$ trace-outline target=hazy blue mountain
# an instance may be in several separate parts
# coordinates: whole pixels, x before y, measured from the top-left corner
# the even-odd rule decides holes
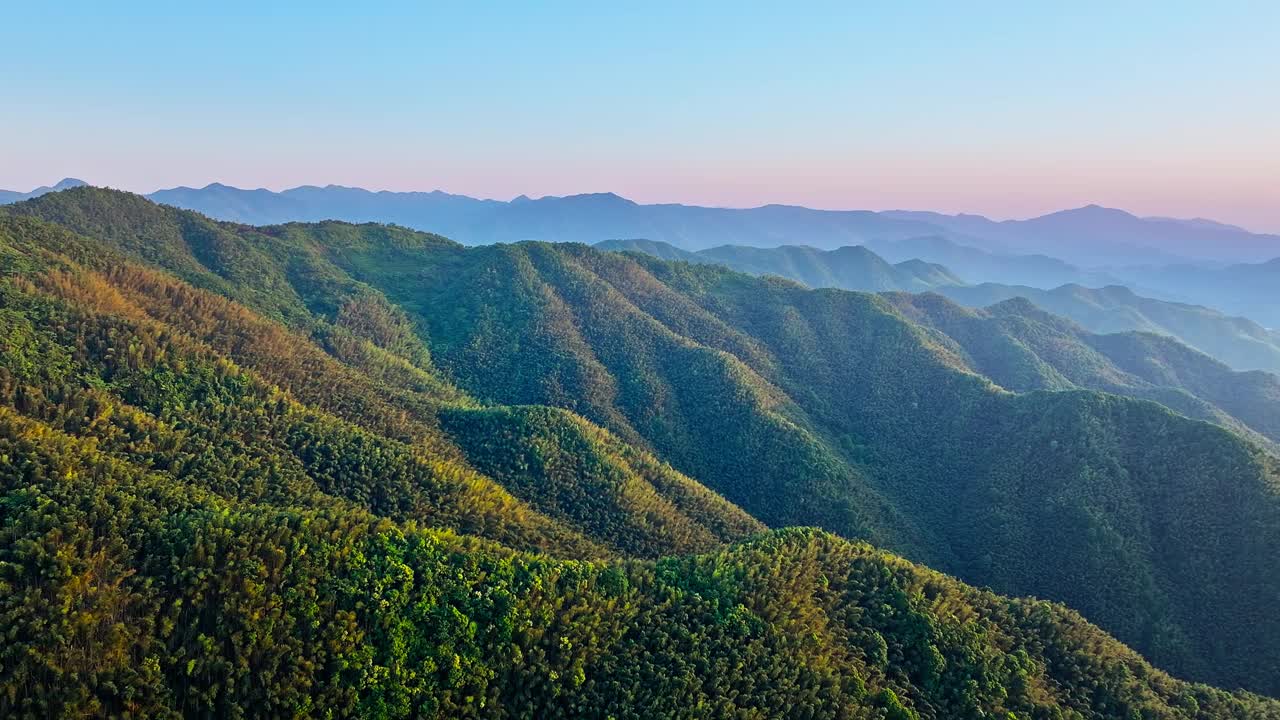
[[[1264,370],[1280,374],[1280,334],[1242,317],[1231,317],[1211,308],[1144,297],[1123,286],[1109,286],[1095,289],[1069,284],[1050,290],[1021,286],[985,283],[977,286],[939,286],[936,291],[959,303],[974,307],[990,306],[1017,297],[1025,298],[1044,310],[1070,319],[1093,333],[1116,333],[1130,331],[1151,332],[1175,337],[1184,343],[1216,358],[1237,370]]]
[[[258,224],[335,219],[356,222],[384,222],[441,233],[471,245],[528,240],[570,241],[592,243],[616,237],[647,237],[691,250],[731,244],[767,247],[788,244],[801,244],[829,248],[929,234],[952,234],[930,224],[890,217],[868,211],[829,211],[779,205],[745,209],[712,208],[674,204],[641,205],[609,192],[533,199],[521,196],[509,202],[479,199],[440,192],[378,192],[338,186],[306,186],[278,192],[241,189],[215,184],[198,189],[183,187],[155,192],[147,196],[154,201],[200,212],[216,219]]]
[[[1059,259],[1043,255],[1024,255],[992,252],[960,243],[940,235],[929,235],[888,242],[871,243],[869,247],[889,262],[900,262],[912,259],[918,259],[943,265],[968,281],[978,283],[988,282],[1025,285],[1042,288],[1052,288],[1063,284],[1074,283],[1097,286],[1118,282],[1116,277],[1104,271],[1083,269]]]
[[[987,249],[1001,246],[1025,253],[1042,253],[1084,265],[1102,265],[1167,263],[1181,260],[1220,260],[1240,262],[1256,262],[1280,255],[1280,235],[1253,233],[1238,227],[1201,219],[1140,218],[1122,210],[1091,205],[1024,220],[994,221],[978,215],[947,215],[933,212],[891,211],[884,215],[923,222],[985,240]]]
[[[1225,230],[1244,232],[1250,232],[1242,227],[1205,218],[1194,218],[1184,219],[1160,216],[1150,216],[1143,219],[1151,221],[1180,223],[1194,227]]]
[[[979,215],[908,211],[821,210],[777,204],[741,209],[672,204],[642,205],[609,192],[532,199],[522,195],[510,201],[487,200],[442,192],[391,192],[339,186],[302,186],[278,192],[262,189],[242,189],[216,183],[200,188],[180,187],[157,191],[147,196],[154,201],[200,212],[216,219],[255,224],[334,219],[355,222],[382,222],[441,233],[471,245],[528,240],[568,241],[594,243],[610,238],[649,238],[691,251],[726,245],[765,247],[801,244],[825,250],[865,244],[884,254],[883,243],[930,236],[1000,255],[1044,255],[1033,263],[1045,266],[1039,272],[1070,273],[1070,266],[1146,265],[1204,261],[1257,262],[1280,255],[1280,236],[1252,233],[1235,226],[1204,219],[1140,218],[1124,211],[1091,205],[1026,220],[995,221]],[[1047,283],[1034,276],[1014,278],[975,275],[974,279],[1051,286],[1069,282],[1101,283],[1080,277],[1058,277]],[[0,202],[13,202],[83,182],[66,180],[50,188],[39,188],[29,193],[0,191]],[[960,263],[916,255],[922,259],[943,263],[962,273]]]
[[[262,189],[247,190],[216,183],[200,188],[181,187],[154,192],[148,197],[156,202],[198,211],[215,219],[254,224],[261,224],[338,219],[354,222],[383,222],[418,228],[434,225],[454,227],[491,208],[508,204],[439,192],[374,192],[358,188],[330,185],[324,187],[302,186],[279,192]]]
[[[1140,284],[1163,297],[1188,302],[1212,305],[1229,313],[1247,316],[1272,329],[1280,329],[1280,256],[1266,262],[1251,264],[1245,263],[1216,268],[1191,265],[1179,265],[1120,268],[1115,271],[1128,284]]]
[[[0,205],[18,202],[23,200],[35,198],[48,193],[86,185],[84,181],[73,178],[65,178],[52,186],[40,186],[28,192],[5,190],[0,190]]]
[[[822,250],[805,246],[784,246],[772,248],[758,248],[742,246],[722,246],[694,252],[685,251],[663,242],[647,240],[613,240],[596,244],[599,249],[618,251],[636,251],[664,259],[701,263],[714,263],[757,276],[774,275],[797,281],[814,288],[830,287],[871,291],[896,291],[919,292],[964,282],[945,267],[915,259],[892,265],[865,246],[849,246],[831,250]]]

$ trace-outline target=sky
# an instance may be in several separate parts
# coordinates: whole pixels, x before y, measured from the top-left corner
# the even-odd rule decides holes
[[[496,198],[612,191],[635,200],[743,207],[776,202],[826,208],[925,209],[1018,218],[1095,202],[1145,215],[1207,217],[1280,233],[1280,2],[1253,2],[805,2],[265,3],[84,2],[9,3],[0,34],[0,188],[26,190],[69,176],[138,192],[214,182],[272,189],[331,183],[376,189],[445,191]]]

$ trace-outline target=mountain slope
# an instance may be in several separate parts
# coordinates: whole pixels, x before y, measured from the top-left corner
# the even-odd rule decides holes
[[[553,550],[570,556],[647,555],[706,549],[763,527],[689,480],[571,418],[564,411],[546,410],[601,444],[590,471],[620,481],[592,489],[603,504],[591,521],[602,527],[644,528],[644,537],[613,532],[587,539],[583,523],[543,516],[559,509],[507,477],[489,479],[471,468],[464,448],[474,445],[466,426],[443,428],[441,413],[473,413],[474,403],[435,372],[425,355],[395,355],[395,315],[373,322],[380,308],[369,301],[344,304],[336,326],[317,321],[309,338],[222,299],[112,257],[110,253],[44,224],[0,219],[0,233],[11,271],[38,278],[34,284],[18,283],[6,296],[8,336],[25,338],[13,359],[29,378],[15,389],[25,398],[23,407],[48,423],[66,406],[101,405],[104,442],[118,435],[110,419],[120,414],[163,428],[170,423],[207,428],[201,435],[179,434],[168,440],[165,463],[218,471],[230,490],[343,496],[379,515],[401,520],[430,520],[432,525],[490,537],[517,548]],[[548,492],[572,492],[593,480],[589,472],[567,477],[536,468],[527,473]],[[246,467],[223,467],[219,449],[231,439],[261,460]],[[50,247],[76,254],[88,251],[104,271],[94,272],[68,259],[49,266],[43,254]],[[521,450],[520,446],[489,444],[482,457],[487,463]],[[65,346],[81,346],[68,362],[51,363],[44,355]],[[497,422],[511,432],[523,431],[520,417],[502,415]],[[685,507],[712,524],[712,529],[694,528]],[[130,338],[130,356],[121,356],[115,338]],[[64,368],[57,376],[45,377],[36,370],[45,365]],[[175,462],[189,442],[193,461]],[[294,478],[275,491],[269,486],[282,478]],[[87,389],[66,385],[73,377],[87,384]],[[542,445],[554,449],[560,438],[552,435]],[[138,461],[160,462],[149,454]]]
[[[1280,374],[1280,333],[1270,331],[1245,318],[1228,316],[1206,307],[1158,300],[1140,296],[1122,285],[1091,289],[1076,285],[1066,285],[1046,291],[1028,287],[984,284],[970,287],[938,287],[936,291],[959,303],[974,307],[991,305],[1017,297],[1025,298],[1047,311],[1071,319],[1094,333],[1112,333],[1138,331],[1167,335],[1215,357],[1234,368],[1242,370],[1262,370]]]
[[[24,203],[8,211],[63,222],[123,252],[153,260],[301,327],[336,321],[351,300],[370,294],[401,313],[408,332],[430,349],[430,367],[479,403],[552,405],[576,412],[705,484],[769,525],[812,523],[854,538],[867,538],[997,590],[1063,600],[1178,674],[1263,690],[1275,689],[1280,621],[1266,603],[1280,588],[1280,562],[1270,550],[1280,538],[1274,460],[1227,430],[1178,416],[1153,403],[1084,391],[1008,393],[978,373],[937,331],[911,321],[885,298],[758,279],[720,268],[537,243],[467,249],[434,236],[378,226],[294,225],[256,229],[217,224],[123,194],[83,189]],[[518,494],[532,462],[482,462]],[[550,516],[572,520],[554,494],[521,496]],[[547,478],[573,476],[576,466],[552,462]],[[697,516],[691,508],[671,515],[672,523]],[[663,481],[632,466],[655,489]],[[603,487],[629,487],[602,474]],[[633,507],[624,491],[614,507]],[[542,430],[514,434],[537,439]]]
[[[691,253],[657,241],[628,240],[599,242],[595,248],[612,251],[637,251],[665,259],[715,263],[753,275],[775,275],[795,280],[811,287],[836,287],[874,291],[900,290],[910,292],[919,292],[950,284],[962,284],[961,280],[944,267],[916,260],[907,260],[893,266],[863,246],[848,246],[826,251],[804,246],[787,245],[774,248],[755,248],[743,246],[722,246]]]
[[[356,267],[381,254],[469,255],[437,238],[347,226],[255,230],[209,225],[122,194],[85,190],[19,211],[93,222],[101,236],[85,237],[36,219],[0,213],[0,614],[0,715],[7,717],[99,716],[550,717],[1128,717],[1280,717],[1275,701],[1173,680],[1060,604],[998,597],[862,545],[812,530],[778,531],[722,547],[761,529],[759,523],[643,451],[561,409],[483,407],[449,380],[417,337],[418,327],[373,287],[323,274],[307,249],[328,249]],[[126,258],[143,253],[281,314],[275,319]],[[241,261],[259,268],[272,297],[239,285]],[[618,557],[698,550],[704,554],[649,561]]]
[[[773,274],[816,287],[828,287],[864,291],[935,291],[967,306],[981,307],[1017,297],[1028,298],[1040,307],[1073,320],[1091,332],[1104,334],[1133,331],[1166,334],[1213,356],[1238,370],[1263,370],[1280,374],[1280,336],[1245,318],[1229,317],[1209,308],[1139,296],[1127,288],[1113,285],[1092,290],[1073,283],[1043,291],[1029,286],[986,283],[969,287],[944,267],[910,259],[891,266],[866,248],[844,248],[831,252],[791,246],[768,249],[729,246],[691,253],[654,241],[629,240],[600,242],[596,247],[607,251],[633,250],[660,258],[702,263],[711,262],[752,274]],[[928,251],[941,243],[955,250],[977,253],[993,261],[995,257],[978,251],[922,238],[878,245],[902,253],[900,246]],[[1038,262],[1036,258],[1007,258],[1013,261]]]
[[[0,556],[5,570],[6,666],[0,681],[0,711],[11,717],[129,714],[148,716],[505,717],[604,717],[637,718],[762,716],[934,718],[993,715],[1275,717],[1275,702],[1172,681],[1065,609],[1040,602],[1004,600],[828,535],[790,531],[709,556],[612,565],[551,561],[440,533],[392,524],[359,514],[231,502],[98,453],[91,444],[18,419],[0,408],[0,453],[25,458],[21,476],[4,463]]]
[[[1019,392],[1085,388],[1157,401],[1187,416],[1221,424],[1273,450],[1280,439],[1280,376],[1261,372],[1235,372],[1207,356],[1162,335],[1130,332],[1099,335],[1087,331],[1074,323],[1041,310],[1020,296],[982,309],[962,309],[936,295],[893,294],[889,301],[909,319],[943,333],[941,339],[974,371],[987,376],[1005,388]]]

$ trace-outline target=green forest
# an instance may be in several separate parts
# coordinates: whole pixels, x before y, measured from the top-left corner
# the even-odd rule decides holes
[[[820,290],[709,266],[544,242],[473,247],[395,226],[330,222],[261,227],[222,223],[122,192],[82,187],[0,208],[0,717],[753,718],[1280,718],[1280,569],[1280,472],[1273,451],[1280,429],[1267,375],[1231,372],[1166,338],[1083,335],[1025,306],[972,312],[941,298]]]

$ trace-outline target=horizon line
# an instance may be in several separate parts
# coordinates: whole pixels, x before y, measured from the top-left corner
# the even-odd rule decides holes
[[[182,184],[145,191],[90,182],[73,176],[67,176],[50,185],[40,185],[25,191],[0,188],[0,192],[26,194],[47,188],[54,188],[69,181],[92,186],[132,193],[148,198],[157,193],[181,190],[200,191],[215,188],[224,188],[241,192],[266,192],[278,195],[301,189],[334,189],[359,191],[372,194],[425,195],[439,194],[487,202],[510,204],[521,200],[532,201],[567,199],[591,196],[612,196],[641,207],[678,206],[722,210],[754,210],[772,207],[782,207],[834,213],[867,212],[879,214],[902,213],[932,213],[948,217],[972,217],[999,223],[1034,220],[1056,214],[1093,208],[1121,212],[1140,220],[1162,222],[1207,222],[1256,235],[1280,236],[1280,232],[1252,229],[1244,225],[1203,216],[1181,217],[1170,215],[1140,215],[1123,208],[1093,202],[1078,206],[1064,207],[1037,215],[1001,217],[968,211],[946,212],[928,209],[899,207],[876,209],[861,207],[825,207],[774,202],[752,205],[712,205],[678,201],[666,202],[639,202],[613,191],[595,191],[556,195],[533,196],[524,192],[507,199],[451,192],[438,187],[430,190],[410,190],[376,189],[336,183],[316,184],[307,183],[274,189],[266,186],[243,187],[214,180],[200,187]]]

